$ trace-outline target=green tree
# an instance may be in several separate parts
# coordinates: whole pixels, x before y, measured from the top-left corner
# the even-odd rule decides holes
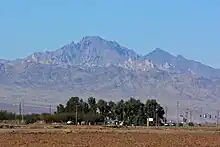
[[[83,102],[83,113],[86,114],[89,112],[89,106],[87,102]]]
[[[163,115],[165,114],[163,107],[161,107],[161,105],[157,103],[158,102],[154,99],[150,99],[146,101],[145,108],[146,116],[150,118],[153,118],[154,120],[154,124],[157,124],[155,123],[159,124],[161,121],[162,120],[164,119]],[[157,123],[156,121],[157,119]]]
[[[101,99],[97,102],[97,107],[101,115],[104,115],[102,116],[107,117],[108,113],[108,104],[105,100]]]
[[[165,118],[163,117],[165,113],[163,108],[158,104],[156,100],[152,99],[147,100],[145,104],[143,103],[139,100],[131,97],[129,100],[125,101],[122,99],[116,103],[115,104],[112,100],[108,102],[102,99],[98,100],[98,102],[95,101],[97,100],[93,97],[89,97],[87,102],[82,101],[84,100],[77,97],[72,97],[67,101],[66,106],[65,106],[61,104],[57,106],[57,113],[52,117],[48,116],[43,119],[45,119],[49,120],[48,121],[52,120],[61,121],[74,120],[76,116],[75,117],[76,108],[77,110],[78,121],[83,121],[83,120],[88,122],[95,123],[99,121],[104,121],[104,118],[108,117],[111,119],[117,119],[120,121],[125,121],[126,123],[133,124],[146,124],[147,119],[148,117],[153,118],[154,118],[154,124],[156,124],[156,119],[158,123],[158,124]],[[96,111],[99,110],[99,112]]]
[[[116,105],[113,101],[109,101],[108,103],[108,107],[109,111],[108,116],[110,119],[115,120],[116,119],[116,115],[115,108],[116,110]]]
[[[97,108],[96,99],[93,97],[89,97],[88,99],[89,109],[92,114],[96,114],[97,110]]]
[[[0,113],[0,120],[14,120],[16,118],[16,114],[11,112],[9,112],[5,110],[1,110]]]
[[[135,98],[130,98],[129,100],[125,102],[125,115],[129,124],[135,124],[139,123],[140,115],[141,114],[140,109],[142,105],[142,102],[139,100],[133,99]]]
[[[66,111],[66,112],[71,113],[75,112],[77,107],[78,104],[79,106],[79,97],[72,97],[67,101],[66,105],[66,109],[65,107]]]
[[[116,117],[119,121],[121,121],[125,120],[125,105],[124,100],[121,99],[119,102],[118,101],[115,107],[115,111]]]
[[[137,123],[141,125],[142,125],[146,124],[147,120],[146,117],[147,119],[145,111],[145,107],[144,103],[141,103],[140,106],[139,110],[137,115],[138,117]]]
[[[64,105],[60,104],[57,106],[57,113],[64,113],[65,112],[65,108]]]

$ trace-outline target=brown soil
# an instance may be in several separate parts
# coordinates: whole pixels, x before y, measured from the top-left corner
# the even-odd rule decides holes
[[[203,147],[220,146],[220,134],[218,131],[198,130],[171,129],[146,129],[141,128],[137,129],[121,129],[97,128],[91,128],[93,127],[85,128],[75,128],[73,127],[68,129],[30,129],[12,130],[10,129],[6,130],[0,129],[0,147],[75,147],[89,147],[87,146],[96,147],[149,147],[155,147],[159,146],[164,147],[192,147]]]

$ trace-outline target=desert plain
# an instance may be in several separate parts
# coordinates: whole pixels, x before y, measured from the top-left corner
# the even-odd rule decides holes
[[[0,128],[0,147],[184,147],[214,147],[220,146],[220,129],[215,127],[208,127],[186,128],[172,128],[156,127],[152,128],[142,127],[115,128],[99,126],[62,126],[58,127],[41,125],[41,126],[28,126],[17,128]]]

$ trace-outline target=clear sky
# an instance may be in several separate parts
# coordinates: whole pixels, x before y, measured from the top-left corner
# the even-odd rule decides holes
[[[215,67],[220,67],[220,0],[135,0],[46,0],[15,0],[2,0],[0,3],[0,58],[8,59],[12,59],[24,57],[36,51],[53,50],[72,41],[78,42],[84,36],[93,35],[102,37],[108,40],[113,40],[117,41],[122,45],[135,50],[137,53],[145,54],[158,47],[167,51],[175,55],[180,54],[187,58],[196,60]]]

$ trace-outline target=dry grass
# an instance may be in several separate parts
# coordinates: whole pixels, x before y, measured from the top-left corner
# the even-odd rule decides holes
[[[49,127],[49,129],[42,128],[36,129],[24,129],[0,129],[0,147],[51,147],[67,147],[82,146],[101,147],[101,146],[108,147],[137,147],[141,146],[146,147],[158,147],[156,146],[171,147],[181,146],[188,147],[197,147],[220,146],[220,134],[216,128],[201,128],[191,129],[187,128],[181,129],[176,129],[170,128],[166,129],[162,128],[145,128],[141,127],[133,128],[127,128],[117,129],[107,128],[96,126],[86,126],[68,127],[64,126],[67,128],[60,128],[54,129],[53,127]]]

